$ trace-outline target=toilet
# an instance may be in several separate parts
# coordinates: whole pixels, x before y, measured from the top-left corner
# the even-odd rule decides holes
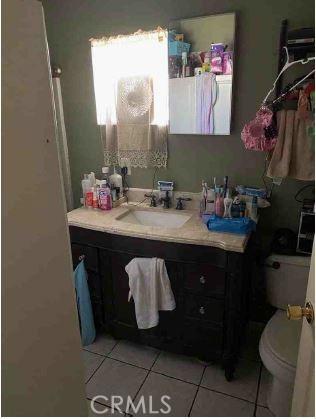
[[[302,322],[302,320],[294,321],[288,321],[286,314],[287,304],[304,306],[306,293],[310,262],[310,257],[278,255],[271,255],[266,261],[266,283],[267,299],[270,304],[278,310],[272,317],[267,324],[261,336],[259,350],[262,362],[271,375],[268,386],[267,403],[270,410],[275,416],[290,416],[293,390],[294,385],[298,352]]]

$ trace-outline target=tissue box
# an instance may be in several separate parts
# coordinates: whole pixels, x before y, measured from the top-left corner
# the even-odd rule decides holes
[[[224,232],[236,234],[248,234],[256,229],[256,223],[251,219],[246,217],[234,218],[222,218],[215,215],[211,215],[206,223],[208,230],[213,231],[220,232]]]

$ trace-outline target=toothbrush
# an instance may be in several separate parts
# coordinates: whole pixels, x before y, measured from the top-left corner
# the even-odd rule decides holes
[[[205,212],[206,208],[207,194],[207,184],[203,179],[202,184],[202,191],[200,205],[200,215],[202,216]]]
[[[223,196],[225,199],[227,190],[228,182],[228,176],[224,176],[224,192]]]
[[[207,196],[207,183],[205,182],[203,182],[203,193],[204,203],[204,207],[206,210]]]

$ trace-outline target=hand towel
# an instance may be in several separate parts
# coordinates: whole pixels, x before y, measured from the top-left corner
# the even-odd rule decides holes
[[[305,119],[299,118],[298,112],[293,110],[283,110],[278,112],[277,116],[278,128],[278,137],[276,145],[271,157],[267,173],[267,176],[273,178],[283,178],[288,177],[300,180],[314,180],[314,151],[313,140],[308,134],[307,128],[309,119]]]
[[[90,294],[87,281],[87,275],[84,264],[83,259],[77,266],[74,272],[74,280],[76,292],[77,300],[77,305],[80,325],[82,345],[85,346],[91,344],[95,340],[96,334],[93,315],[92,307],[90,298]]]
[[[159,322],[159,310],[164,310],[169,311],[174,310],[176,306],[164,260],[157,258],[135,258],[124,268],[129,276],[129,283],[130,291],[129,300],[131,295],[134,301],[137,324],[139,329],[148,329],[157,326]]]

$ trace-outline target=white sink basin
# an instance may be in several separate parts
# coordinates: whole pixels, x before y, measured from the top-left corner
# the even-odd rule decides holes
[[[191,217],[191,215],[183,214],[178,214],[166,212],[151,211],[135,210],[131,210],[116,218],[119,220],[125,222],[139,225],[160,227],[171,228],[179,228],[183,226]]]

